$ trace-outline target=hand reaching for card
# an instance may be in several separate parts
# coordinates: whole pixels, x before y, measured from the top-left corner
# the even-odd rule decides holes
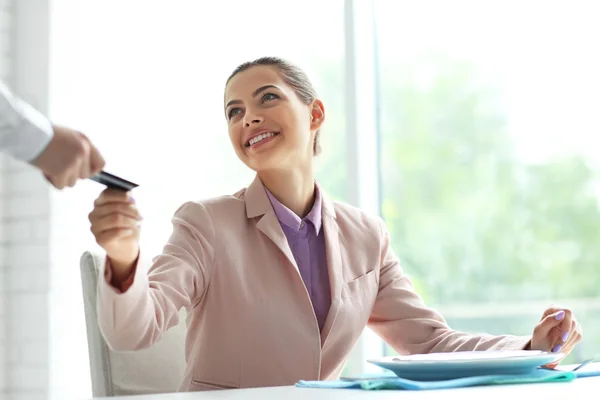
[[[91,226],[91,231],[94,235],[97,243],[104,249],[111,263],[113,277],[116,282],[120,282],[130,275],[139,253],[140,223],[142,218],[130,193],[109,188],[103,191],[94,203],[94,209],[89,215]]]
[[[566,357],[580,341],[582,337],[582,331],[581,327],[569,309],[557,307],[549,307],[544,313],[540,321],[534,329],[529,349],[561,353]],[[557,362],[548,366],[553,367],[559,364]]]

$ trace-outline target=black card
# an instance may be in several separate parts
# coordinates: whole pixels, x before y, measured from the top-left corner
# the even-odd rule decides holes
[[[103,171],[91,177],[91,179],[108,187],[108,188],[126,191],[129,191],[139,186],[139,185]]]

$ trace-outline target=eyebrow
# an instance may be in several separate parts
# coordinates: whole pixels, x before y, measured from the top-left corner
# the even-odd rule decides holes
[[[277,86],[270,84],[269,85],[265,85],[257,89],[252,93],[252,97],[255,97],[262,92],[268,89],[273,88],[280,90]],[[240,100],[231,100],[226,104],[225,109],[226,109],[231,105],[236,104],[240,104],[243,102]]]

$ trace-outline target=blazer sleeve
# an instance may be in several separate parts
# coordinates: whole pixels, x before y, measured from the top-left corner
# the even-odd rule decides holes
[[[531,336],[512,336],[508,335],[498,336],[483,334],[470,334],[453,330],[448,325],[442,316],[434,310],[427,307],[422,299],[414,290],[410,279],[402,270],[397,257],[391,247],[390,236],[382,220],[379,219],[381,230],[380,275],[378,292],[369,321],[369,325],[374,331],[400,354],[421,354],[439,352],[491,350],[519,350],[524,349],[528,346]]]
[[[200,302],[207,288],[214,262],[215,229],[210,215],[201,203],[189,202],[181,206],[172,217],[173,231],[161,254],[153,259],[153,263],[147,273],[143,269],[143,256],[138,260],[132,279],[127,287],[117,288],[111,285],[110,264],[106,265],[107,272],[101,271],[104,279],[99,279],[97,306],[100,329],[107,343],[112,349],[120,351],[141,349],[149,347],[158,341],[166,330],[178,324],[180,308],[184,307],[188,310]]]

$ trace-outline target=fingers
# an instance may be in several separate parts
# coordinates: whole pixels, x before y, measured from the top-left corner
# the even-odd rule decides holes
[[[85,152],[82,155],[82,160],[84,161],[80,170],[80,174],[79,178],[84,179],[88,178],[96,174],[105,167],[105,161],[99,151],[92,143],[86,135],[82,133],[80,133]]]
[[[106,251],[106,255],[115,262],[114,266],[116,274],[118,268],[123,268],[128,271],[139,252],[139,241],[141,230],[140,222],[142,218],[132,198],[128,192],[112,189],[105,189],[95,201],[93,210],[88,217],[91,223],[90,229],[99,245]]]
[[[128,203],[132,204],[135,202],[130,192],[125,192],[120,190],[110,189],[105,189],[101,194],[95,201],[94,204],[95,207],[110,203]]]
[[[62,173],[64,185],[68,187],[73,187],[79,179],[87,179],[90,175],[90,158],[91,146],[89,140],[81,132],[73,132],[74,136],[71,150],[72,154],[71,164],[65,169],[63,175]]]
[[[562,336],[562,331],[560,327],[561,326],[554,326],[550,331],[548,335],[548,343],[549,343],[548,347],[550,351],[555,353],[560,352],[563,346],[562,346],[564,342],[561,340]]]
[[[64,181],[64,185],[67,187],[72,187],[75,185],[79,178],[79,173],[78,175],[77,171],[73,171],[73,172],[65,176]]]
[[[560,325],[561,333],[561,342],[565,342],[568,340],[569,336],[572,332],[571,331],[573,323],[573,315],[571,310],[569,309],[563,309],[565,316]]]
[[[580,342],[582,335],[581,327],[575,319],[570,309],[552,306],[545,311],[541,320],[535,328],[531,343],[531,348],[535,350],[549,351],[563,354],[562,358],[570,353],[576,345]],[[557,365],[561,360],[555,360],[552,365]]]
[[[97,235],[105,231],[113,229],[136,229],[142,218],[126,212],[132,210],[123,211],[119,211],[120,206],[111,205],[107,206],[104,206],[100,212],[103,212],[107,214],[101,216],[95,215],[90,215],[90,222],[92,223],[91,230],[94,235]]]
[[[92,144],[91,143],[90,156],[90,173],[92,176],[96,174],[102,170],[104,168],[105,164],[105,160],[102,156],[97,148]]]
[[[563,309],[554,314],[555,315],[562,312],[564,316],[561,320],[559,325],[557,325],[555,330],[556,334],[549,338],[551,345],[551,352],[560,352],[564,349],[567,342],[572,334],[572,329],[574,328],[572,311],[568,309]]]
[[[573,342],[577,335],[574,331],[576,324],[576,322],[572,320],[569,328],[568,331],[562,333],[557,345],[555,346],[560,346],[560,347],[565,349],[569,347],[569,346],[573,344]]]
[[[61,190],[64,188],[64,184],[61,184],[61,182],[59,182],[53,177],[45,173],[44,172],[44,176],[49,183],[53,185],[56,189]]]
[[[130,237],[136,237],[138,232],[137,228],[117,228],[113,229],[109,229],[95,235],[97,243],[102,247],[107,246],[111,242],[121,240]]]
[[[139,222],[142,218],[137,208],[131,201],[127,193],[106,188],[95,202],[94,208],[88,217],[91,223],[91,231],[98,239],[105,231],[116,230],[123,230],[124,235],[130,230],[135,231],[138,227]]]
[[[48,180],[58,189],[61,190],[67,187],[70,187],[75,186],[74,185],[77,180],[77,175],[73,173],[68,173],[70,174],[65,173],[57,176],[55,176]]]
[[[78,159],[79,167],[79,175],[77,178],[81,179],[85,179],[91,177],[91,144],[87,138],[82,134],[80,134],[82,138],[80,154]]]
[[[135,205],[128,203],[108,203],[95,207],[94,209],[90,214],[90,219],[99,220],[108,216],[118,214],[138,221],[142,219],[141,215]]]
[[[582,337],[582,331],[581,327],[577,321],[573,320],[572,325],[569,336],[563,346],[564,352],[569,352],[581,341]]]
[[[71,187],[76,184],[78,180],[88,178],[95,174],[104,167],[105,161],[98,150],[85,135],[67,127],[53,125],[54,134],[48,145],[31,163],[42,171],[51,184],[60,190],[66,187]]]
[[[557,312],[547,315],[538,323],[534,329],[534,337],[545,342],[548,347],[557,341],[561,334],[560,326],[565,317],[566,312],[562,310]]]

